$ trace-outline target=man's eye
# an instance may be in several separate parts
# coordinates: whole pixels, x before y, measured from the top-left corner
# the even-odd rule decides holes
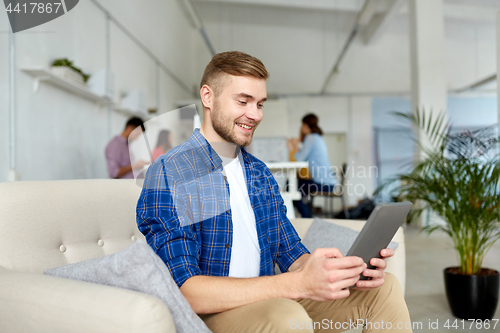
[[[258,107],[259,108],[261,109],[265,106],[263,104],[259,104]]]
[[[247,102],[245,101],[238,101],[240,105],[246,105]]]

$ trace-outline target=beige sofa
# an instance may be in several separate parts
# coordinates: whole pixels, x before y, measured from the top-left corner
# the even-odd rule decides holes
[[[33,332],[106,332],[176,332],[169,309],[157,298],[133,291],[42,275],[45,269],[107,255],[124,249],[137,239],[144,239],[135,225],[135,208],[140,189],[133,180],[70,180],[58,181],[0,183],[0,333]],[[403,286],[405,282],[405,268],[404,237],[401,229],[395,238],[400,244],[395,256],[389,260],[389,271],[396,275]],[[293,223],[302,238],[313,220],[295,219]],[[336,220],[335,222],[357,229],[362,228],[362,222]]]

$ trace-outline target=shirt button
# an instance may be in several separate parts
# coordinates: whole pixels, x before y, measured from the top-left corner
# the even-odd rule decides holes
[[[230,248],[230,244],[228,242],[225,246],[226,248]]]
[[[227,210],[226,213],[229,214],[230,214],[230,210]]]
[[[227,177],[225,176],[223,177],[225,181],[227,181]]]

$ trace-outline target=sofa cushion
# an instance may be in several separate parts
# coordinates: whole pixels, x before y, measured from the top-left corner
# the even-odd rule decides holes
[[[345,256],[360,233],[359,232],[347,227],[341,226],[315,217],[302,242],[303,244],[311,252],[318,248],[337,247]],[[391,241],[388,248],[395,250],[400,245],[396,242]]]
[[[126,249],[120,252],[103,257],[89,260],[79,263],[54,268],[44,271],[44,274],[127,289],[137,291],[157,297],[165,303],[171,312],[177,332],[210,332],[206,325],[192,309],[173,280],[168,269],[164,263],[145,242],[138,240]]]

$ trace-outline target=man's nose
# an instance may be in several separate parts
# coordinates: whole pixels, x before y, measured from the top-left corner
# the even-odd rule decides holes
[[[263,116],[262,109],[259,109],[257,105],[254,105],[249,112],[246,113],[246,117],[251,120],[255,122],[259,122],[262,120]]]

